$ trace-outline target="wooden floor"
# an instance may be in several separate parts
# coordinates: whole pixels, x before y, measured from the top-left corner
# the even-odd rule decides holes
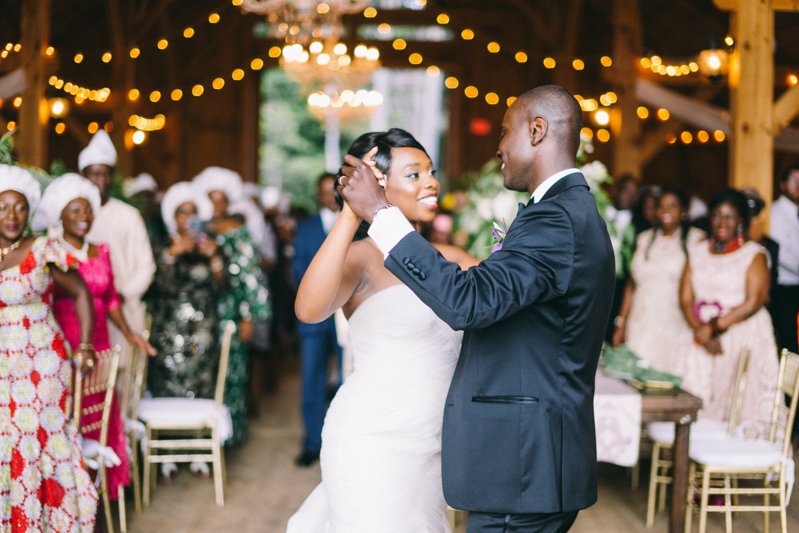
[[[302,432],[298,410],[299,380],[295,373],[282,379],[278,392],[263,398],[261,417],[252,421],[250,440],[243,447],[227,452],[228,484],[225,493],[226,505],[222,508],[215,506],[212,481],[194,476],[184,464],[169,484],[160,483],[152,495],[151,505],[141,514],[134,514],[131,500],[128,505],[128,530],[132,533],[263,533],[284,532],[288,519],[320,481],[320,470],[318,464],[308,470],[294,467],[293,459],[298,452]],[[654,526],[649,531],[645,528],[647,472],[642,472],[640,488],[631,491],[628,470],[614,465],[601,464],[599,470],[599,502],[589,509],[580,513],[572,530],[576,533],[626,533],[639,532],[666,533],[668,520],[666,512],[657,515]],[[733,531],[738,532],[762,532],[762,514],[746,513],[733,518]],[[788,531],[799,531],[799,504],[795,495],[788,513]],[[708,531],[712,533],[724,531],[723,515],[710,515]],[[779,516],[775,512],[772,516],[771,531],[779,531]],[[694,532],[699,522],[694,519]]]

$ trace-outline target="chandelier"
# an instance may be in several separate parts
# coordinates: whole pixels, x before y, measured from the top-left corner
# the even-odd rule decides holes
[[[242,11],[268,15],[267,19],[276,34],[290,43],[306,43],[312,38],[338,38],[341,33],[340,17],[345,14],[355,13],[361,11],[368,6],[371,0],[243,0],[241,5]]]
[[[324,90],[313,93],[308,97],[308,106],[311,113],[324,123],[329,116],[337,116],[340,120],[355,119],[360,120],[370,117],[383,101],[383,97],[378,91],[361,89],[356,92],[350,89],[345,89],[339,93],[336,87],[332,86]]]

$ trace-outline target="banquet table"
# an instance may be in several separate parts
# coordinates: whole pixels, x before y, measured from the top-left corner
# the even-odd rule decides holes
[[[630,461],[634,453],[637,462],[641,423],[661,421],[675,422],[675,440],[673,448],[673,481],[669,532],[684,532],[689,460],[688,455],[690,428],[702,406],[701,399],[680,389],[639,391],[623,381],[607,377],[600,371],[596,375],[595,414],[597,426],[597,444],[598,460],[629,466],[636,464]],[[634,411],[634,406],[640,406],[640,415]]]

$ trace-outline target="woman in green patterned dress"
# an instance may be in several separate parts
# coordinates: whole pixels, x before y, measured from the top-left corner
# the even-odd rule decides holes
[[[257,249],[245,227],[238,221],[228,216],[228,205],[242,197],[241,177],[235,172],[217,167],[209,167],[194,178],[193,183],[210,197],[214,207],[214,214],[207,227],[208,234],[216,234],[216,243],[228,259],[228,286],[218,301],[220,321],[232,320],[238,325],[239,335],[232,341],[225,393],[225,402],[233,420],[233,438],[227,442],[232,445],[244,442],[248,436],[248,365],[249,343],[252,339],[253,322],[269,319],[268,292],[261,282],[262,276]]]

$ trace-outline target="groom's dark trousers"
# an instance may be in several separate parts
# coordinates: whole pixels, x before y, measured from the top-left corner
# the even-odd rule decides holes
[[[473,512],[469,513],[466,533],[564,533],[569,530],[577,517],[578,511],[570,511],[572,512],[544,514],[513,514],[477,513]]]
[[[414,291],[421,300],[454,329],[464,330],[463,345],[445,405],[442,441],[442,473],[445,498],[453,508],[471,511],[481,523],[483,512],[510,518],[509,528],[518,521],[544,519],[528,515],[574,514],[596,502],[596,444],[593,404],[595,374],[613,294],[615,269],[613,254],[606,227],[582,173],[576,172],[558,180],[539,202],[523,206],[508,231],[502,248],[477,266],[465,271],[444,259],[435,248],[413,231],[391,249],[384,265]],[[508,531],[556,531],[570,525],[566,516],[559,527],[522,526]],[[488,523],[484,526],[467,526],[470,531],[503,531]]]

